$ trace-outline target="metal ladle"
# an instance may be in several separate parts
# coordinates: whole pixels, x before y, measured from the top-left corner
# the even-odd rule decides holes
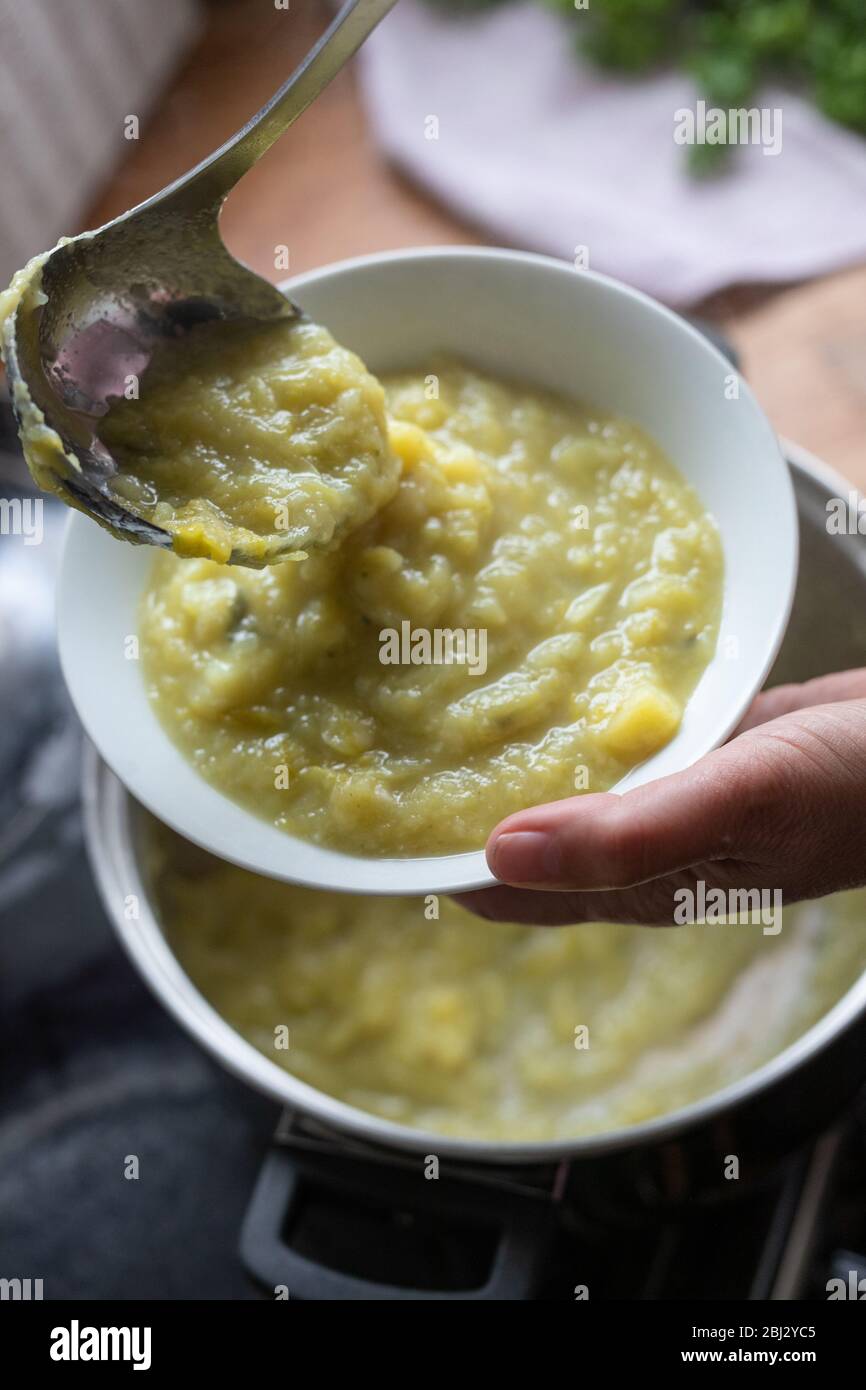
[[[237,261],[225,248],[218,226],[222,204],[233,187],[328,84],[394,4],[396,0],[347,0],[323,36],[271,100],[235,135],[191,171],[154,196],[95,231],[86,232],[56,248],[41,265],[42,304],[21,300],[6,328],[6,364],[14,400],[22,387],[82,470],[59,480],[73,502],[132,540],[170,548],[170,533],[134,514],[111,487],[119,467],[97,435],[97,427],[130,372],[141,375],[158,344],[206,321],[243,319],[268,323],[300,312],[275,286]]]

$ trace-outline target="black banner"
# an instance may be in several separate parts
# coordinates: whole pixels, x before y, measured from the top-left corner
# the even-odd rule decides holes
[[[266,1303],[146,1302],[87,1303],[5,1302],[0,1306],[0,1331],[6,1361],[22,1371],[47,1370],[62,1379],[74,1371],[92,1374],[99,1368],[159,1375],[180,1370],[245,1376],[284,1361],[288,1371],[293,1348],[286,1335],[327,1326],[335,1315],[341,1321],[345,1312],[288,1298]],[[716,1304],[593,1303],[580,1300],[569,1310],[539,1324],[529,1314],[527,1331],[541,1326],[545,1336],[566,1333],[585,1370],[587,1355],[610,1370],[666,1370],[679,1366],[721,1365],[810,1366],[825,1372],[855,1365],[865,1326],[860,1312],[826,1303],[796,1302],[766,1305],[746,1303]],[[424,1344],[423,1363],[427,1379],[439,1355],[453,1363],[456,1348],[445,1341]],[[396,1340],[409,1310],[402,1303],[397,1320],[390,1314],[387,1330]],[[481,1324],[485,1351],[493,1349],[486,1322]],[[535,1344],[543,1366],[551,1347]],[[325,1342],[319,1353],[329,1361],[333,1344]]]

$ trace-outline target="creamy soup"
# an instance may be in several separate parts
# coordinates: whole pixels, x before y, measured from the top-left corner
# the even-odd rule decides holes
[[[144,375],[119,378],[109,411],[98,423],[98,436],[119,470],[107,479],[108,498],[136,518],[166,531],[177,554],[254,566],[303,556],[306,549],[337,544],[344,533],[371,517],[396,491],[399,464],[389,446],[382,388],[356,355],[336,343],[326,329],[300,316],[265,324],[209,322],[159,344]],[[40,487],[57,493],[66,504],[88,510],[76,490],[82,478],[79,461],[50,426],[20,379],[13,391],[22,445],[30,470]],[[41,285],[46,254],[35,257],[0,295],[0,352],[9,355],[17,311],[35,312],[45,300]],[[121,539],[134,539],[128,530],[117,530],[98,515],[96,519]]]
[[[676,734],[682,711],[716,646],[722,590],[722,554],[717,529],[701,502],[653,441],[632,424],[548,394],[496,380],[457,363],[385,379],[391,448],[401,467],[396,494],[370,520],[344,537],[339,547],[259,572],[225,568],[211,561],[159,556],[140,611],[142,648],[148,691],[171,737],[210,782],[289,833],[362,855],[408,856],[476,849],[504,814],[581,791],[605,790]]]
[[[326,329],[303,318],[269,325],[204,325],[164,347],[143,378],[140,398],[118,401],[101,423],[99,433],[122,471],[113,488],[137,514],[170,533],[177,554],[258,565],[312,547],[337,543],[344,533],[368,519],[395,493],[399,465],[389,446],[382,387],[354,354],[336,343]]]
[[[260,878],[203,854],[154,822],[148,822],[147,851],[157,904],[170,944],[193,983],[234,1028],[280,1067],[356,1107],[407,1125],[474,1139],[551,1140],[633,1124],[692,1102],[751,1071],[786,1046],[832,1006],[866,967],[863,891],[786,910],[781,931],[765,936],[761,926],[735,923],[652,929],[598,924],[546,929],[480,922],[446,898],[379,899],[313,892]]]

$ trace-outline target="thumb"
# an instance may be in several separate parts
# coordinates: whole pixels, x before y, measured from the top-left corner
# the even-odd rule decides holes
[[[492,832],[487,847],[488,864],[498,879],[515,886],[557,890],[569,889],[598,890],[626,888],[703,862],[735,856],[747,812],[743,777],[748,776],[748,804],[759,804],[765,814],[779,795],[780,782],[771,765],[749,756],[752,737],[747,734],[685,770],[621,795],[609,793],[583,795],[524,811],[507,818]]]

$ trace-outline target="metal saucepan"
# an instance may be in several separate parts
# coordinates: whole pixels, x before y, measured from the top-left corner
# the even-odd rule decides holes
[[[181,1024],[229,1070],[314,1125],[318,1132],[339,1136],[360,1152],[420,1166],[418,1155],[435,1154],[456,1173],[488,1171],[497,1164],[512,1174],[569,1168],[569,1183],[604,1172],[607,1187],[639,1194],[641,1203],[658,1206],[688,1194],[707,1195],[720,1190],[724,1156],[737,1154],[743,1178],[758,1180],[808,1139],[832,1123],[866,1079],[866,975],[807,1033],[759,1069],[703,1100],[639,1125],[605,1133],[548,1143],[477,1142],[436,1135],[393,1124],[338,1101],[290,1075],[252,1047],[210,1008],[180,968],[153,910],[136,851],[137,806],[91,748],[85,760],[84,795],[87,844],[106,909],[127,952],[156,995]],[[801,573],[791,626],[771,680],[804,680],[825,672],[866,664],[866,535],[828,535],[826,506],[830,497],[848,497],[849,485],[799,448],[787,446],[798,498],[802,547]],[[130,898],[137,899],[138,913],[130,912]]]

